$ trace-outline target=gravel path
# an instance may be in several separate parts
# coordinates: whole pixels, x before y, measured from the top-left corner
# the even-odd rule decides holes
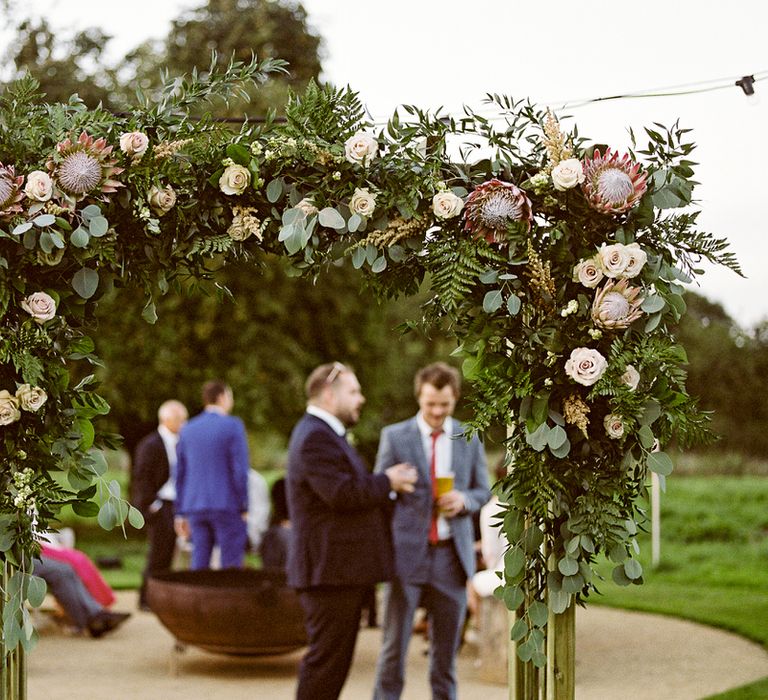
[[[243,659],[214,655],[192,648],[174,657],[172,638],[151,613],[136,612],[120,629],[100,640],[67,636],[56,628],[42,630],[40,643],[29,659],[29,700],[80,700],[100,697],[121,700],[292,700],[300,652],[280,657]],[[577,612],[577,700],[694,700],[768,676],[768,651],[737,636],[700,625],[671,618],[593,606]],[[380,631],[364,629],[360,634],[355,662],[340,700],[366,700],[370,697]],[[463,649],[459,661],[460,700],[508,700],[506,687],[479,681],[473,649]],[[428,700],[426,645],[416,638],[411,645],[405,700]],[[120,592],[115,610],[135,610],[135,592]],[[172,658],[177,660],[178,674],[170,674]]]

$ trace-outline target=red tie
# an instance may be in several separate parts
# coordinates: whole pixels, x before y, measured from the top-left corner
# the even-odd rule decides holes
[[[438,541],[438,530],[437,525],[438,509],[434,502],[437,498],[438,494],[438,490],[436,474],[436,443],[439,436],[443,433],[443,429],[438,429],[431,432],[431,441],[430,478],[431,478],[433,501],[431,520],[430,524],[429,539],[430,544],[436,544]]]

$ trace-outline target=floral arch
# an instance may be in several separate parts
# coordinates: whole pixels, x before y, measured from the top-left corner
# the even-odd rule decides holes
[[[7,673],[17,648],[29,649],[36,638],[22,601],[39,602],[45,587],[31,572],[35,530],[46,530],[65,503],[110,529],[127,520],[140,526],[141,515],[124,500],[116,483],[104,483],[105,464],[96,419],[110,410],[88,375],[74,384],[71,366],[97,362],[90,326],[100,291],[110,284],[139,285],[147,291],[146,320],[155,322],[154,299],[191,280],[211,277],[211,262],[274,253],[286,256],[296,274],[317,274],[325,264],[342,259],[366,271],[369,285],[378,295],[412,294],[426,278],[431,290],[423,321],[447,321],[455,335],[474,410],[473,430],[508,424],[509,476],[496,486],[508,504],[501,526],[510,544],[498,594],[517,615],[511,633],[525,674],[547,665],[547,622],[570,611],[594,589],[592,563],[602,553],[615,563],[613,579],[623,585],[642,582],[642,568],[633,556],[647,472],[669,475],[673,462],[662,449],[674,439],[684,445],[707,437],[706,421],[685,389],[684,355],[671,330],[685,310],[683,293],[701,257],[739,270],[724,241],[696,230],[692,152],[685,128],[653,126],[644,149],[623,154],[562,130],[554,115],[495,94],[488,98],[503,118],[493,122],[467,108],[462,118],[445,118],[407,106],[376,134],[354,92],[314,86],[288,102],[286,122],[245,123],[237,134],[211,118],[190,119],[189,108],[233,94],[244,81],[264,80],[280,63],[255,62],[167,84],[159,99],[120,116],[87,108],[74,97],[66,104],[43,104],[32,80],[18,81],[0,97],[0,428],[4,452],[0,509],[0,546],[6,570],[3,634]],[[66,487],[51,475],[66,474]]]

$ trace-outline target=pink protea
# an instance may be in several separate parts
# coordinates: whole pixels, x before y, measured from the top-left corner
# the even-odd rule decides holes
[[[69,138],[57,144],[56,151],[48,162],[47,167],[59,192],[71,201],[77,202],[89,195],[108,195],[114,193],[123,184],[112,178],[124,170],[115,166],[116,160],[111,155],[113,148],[109,146],[104,138],[95,139],[84,131],[74,143]]]
[[[647,189],[647,175],[638,163],[632,161],[628,154],[621,156],[607,148],[604,156],[596,149],[592,158],[583,160],[585,178],[581,188],[591,206],[601,213],[617,214],[626,212],[638,202]]]
[[[524,191],[511,183],[504,182],[494,178],[476,187],[467,199],[464,208],[464,228],[476,238],[484,237],[490,243],[504,243],[507,238],[508,225],[513,222],[521,222],[526,226],[526,230],[530,229],[532,218],[531,202]]]
[[[640,307],[643,301],[640,287],[629,287],[629,279],[622,279],[617,282],[610,281],[601,289],[597,291],[592,307],[591,315],[596,326],[609,330],[618,330],[626,328],[643,314]]]
[[[9,219],[16,214],[21,212],[23,208],[20,203],[24,199],[24,194],[21,188],[24,178],[23,176],[16,176],[14,167],[10,165],[6,166],[0,163],[0,220],[5,220]]]

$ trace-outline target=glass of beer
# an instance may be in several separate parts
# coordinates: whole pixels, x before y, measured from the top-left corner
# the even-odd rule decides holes
[[[448,473],[436,477],[436,496],[439,498],[454,489],[454,473]]]

